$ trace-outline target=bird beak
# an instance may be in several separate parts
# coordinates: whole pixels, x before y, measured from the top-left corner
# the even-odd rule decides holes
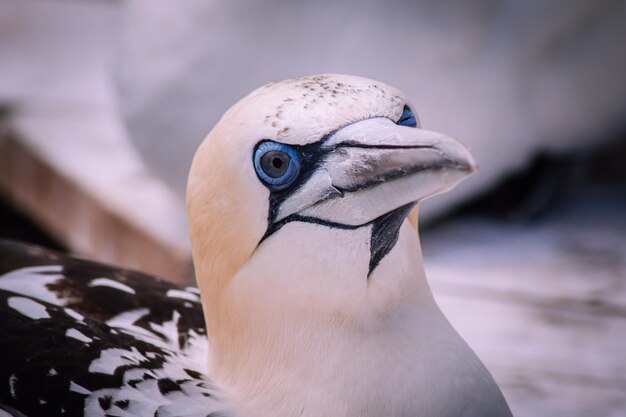
[[[387,118],[372,118],[346,126],[338,131],[321,145],[321,150],[324,155],[323,161],[309,180],[282,203],[275,220],[279,221],[294,214],[323,221],[351,226],[363,225],[395,209],[430,196],[449,190],[469,174],[476,170],[474,161],[468,150],[457,140],[432,131],[397,125]]]

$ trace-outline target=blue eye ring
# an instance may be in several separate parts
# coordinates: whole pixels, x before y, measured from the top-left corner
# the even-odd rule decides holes
[[[293,146],[269,140],[265,140],[258,143],[255,148],[253,156],[253,163],[258,177],[271,191],[281,191],[289,188],[298,177],[301,171],[301,159],[299,153]]]
[[[403,109],[403,112],[396,124],[404,126],[413,127],[417,127],[417,120],[414,114],[410,108],[406,104]]]

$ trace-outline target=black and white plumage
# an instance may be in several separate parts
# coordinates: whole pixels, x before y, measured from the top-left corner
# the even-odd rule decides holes
[[[203,303],[196,292],[138,274],[24,249],[6,247],[0,258],[9,259],[0,287],[4,292],[3,317],[12,327],[1,343],[3,360],[13,357],[0,394],[5,408],[35,416],[29,407],[53,406],[81,416],[169,416],[244,415],[254,417],[415,417],[510,417],[508,406],[490,373],[440,312],[426,281],[417,230],[417,206],[422,199],[447,191],[475,170],[472,155],[458,140],[422,128],[409,102],[399,90],[376,81],[344,75],[326,74],[272,83],[256,90],[228,110],[197,151],[189,174],[187,202],[194,268]],[[55,403],[48,402],[47,381],[57,378],[60,394]],[[19,352],[22,342],[35,347]],[[210,384],[208,374],[223,393]]]
[[[139,273],[67,256],[33,246],[0,240],[0,400],[0,409],[17,416],[127,416],[201,416],[224,417],[230,415],[220,392],[206,375],[207,338],[198,289],[182,288],[166,281]]]

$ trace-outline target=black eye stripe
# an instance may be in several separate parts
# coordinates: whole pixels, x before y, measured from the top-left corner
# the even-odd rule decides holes
[[[390,120],[394,123],[399,123],[388,116],[380,115],[374,115],[368,117],[348,122],[324,134],[318,141],[302,145],[287,145],[294,149],[298,154],[300,158],[300,173],[296,179],[288,186],[279,189],[268,187],[270,189],[268,221],[268,230],[261,241],[268,237],[278,230],[285,224],[291,221],[302,221],[296,216],[290,216],[289,218],[277,223],[275,219],[282,203],[287,199],[308,181],[325,159],[328,153],[334,149],[323,149],[323,145],[342,129],[356,123],[366,120],[381,118]],[[278,143],[265,139],[260,142],[256,145],[255,152],[265,142]],[[406,105],[403,108],[408,109]]]
[[[270,190],[269,201],[268,228],[258,243],[259,246],[265,239],[271,236],[285,225],[292,222],[301,222],[317,224],[332,228],[352,230],[367,226],[372,225],[372,232],[370,240],[370,258],[368,272],[368,278],[387,254],[393,249],[398,238],[401,225],[414,204],[413,203],[403,206],[365,224],[354,226],[335,223],[297,214],[293,214],[279,221],[275,221],[282,203],[287,199],[307,182],[325,160],[327,154],[343,144],[324,149],[323,145],[342,129],[360,121],[377,118],[385,118],[399,125],[413,127],[417,127],[417,120],[409,107],[405,105],[400,119],[396,121],[386,116],[374,116],[350,122],[327,133],[318,141],[304,145],[279,145],[290,146],[299,156],[300,170],[298,176],[286,187],[278,189],[267,186]],[[259,142],[255,149],[255,154],[262,142],[272,142],[267,140]],[[268,157],[267,165],[272,163],[271,158]],[[272,167],[276,169],[284,169],[281,167]]]

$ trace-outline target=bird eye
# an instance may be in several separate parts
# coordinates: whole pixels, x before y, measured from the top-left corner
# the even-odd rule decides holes
[[[301,166],[299,153],[292,146],[267,140],[259,143],[256,148],[254,154],[254,164],[256,172],[260,180],[269,188],[274,191],[279,191],[287,188],[293,183],[300,173]]]
[[[414,114],[410,108],[406,105],[405,105],[403,109],[403,112],[400,118],[396,123],[399,125],[412,127],[416,127],[417,125],[417,120]]]

